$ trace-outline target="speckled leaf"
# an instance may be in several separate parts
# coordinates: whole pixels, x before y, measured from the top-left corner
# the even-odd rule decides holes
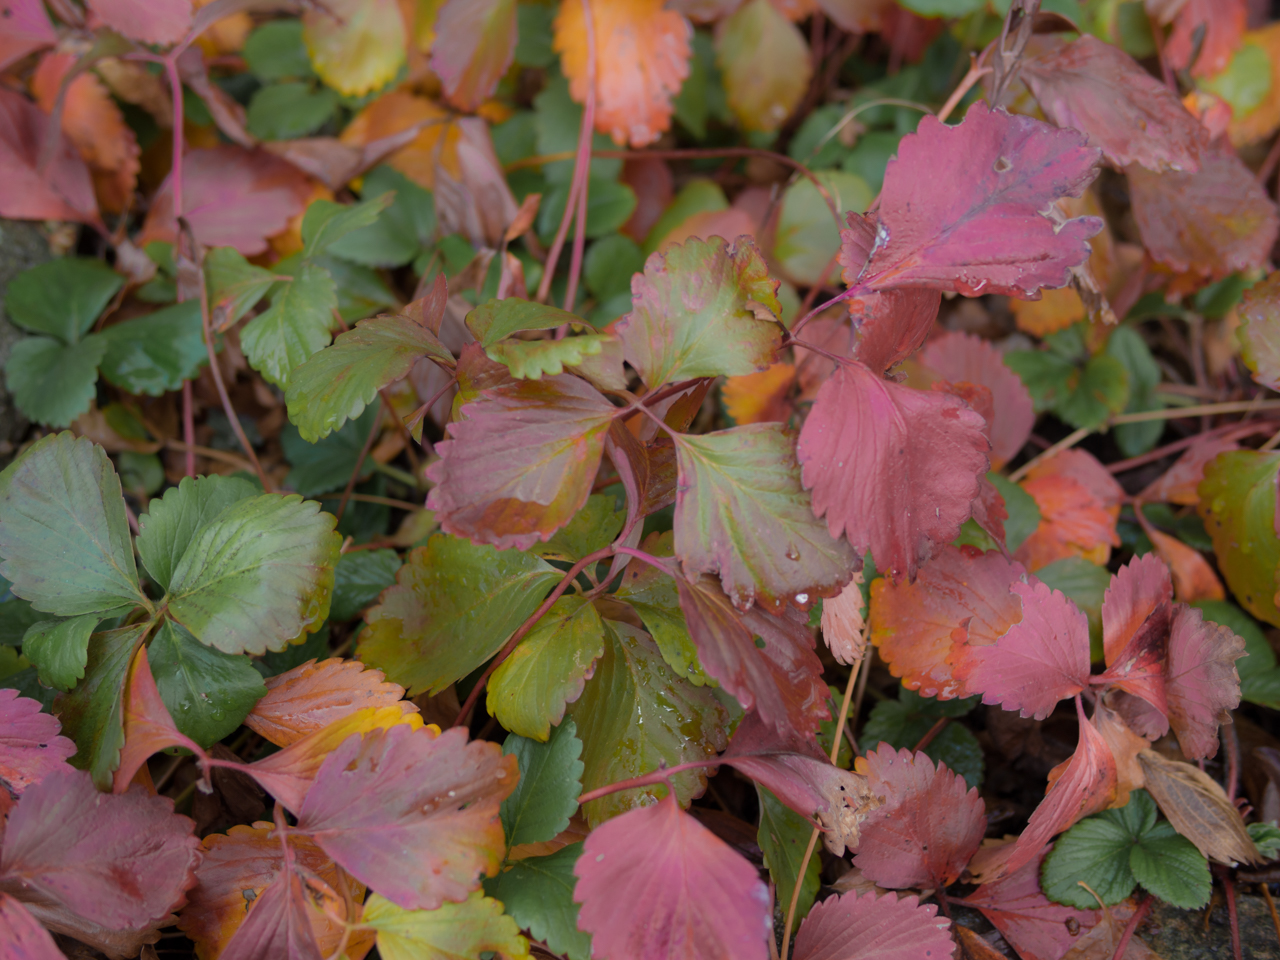
[[[0,688],[0,787],[19,797],[25,789],[50,773],[67,767],[66,760],[76,752],[75,743],[59,734],[60,724],[54,717],[41,711],[39,701],[18,696],[18,691],[10,688]]]

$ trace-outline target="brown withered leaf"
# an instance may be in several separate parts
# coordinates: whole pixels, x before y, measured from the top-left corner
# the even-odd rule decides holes
[[[1263,859],[1249,835],[1239,813],[1219,784],[1195,766],[1185,762],[1170,760],[1152,750],[1145,750],[1137,755],[1145,775],[1146,787],[1175,829],[1194,844],[1201,853],[1213,861],[1233,865],[1237,863],[1260,863]]]

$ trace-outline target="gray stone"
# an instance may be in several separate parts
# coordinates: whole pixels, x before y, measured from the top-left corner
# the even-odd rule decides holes
[[[1163,960],[1228,960],[1232,955],[1230,926],[1225,902],[1219,898],[1210,916],[1206,931],[1203,910],[1180,910],[1158,902],[1140,930],[1140,935]],[[1238,890],[1237,904],[1241,941],[1244,960],[1280,960],[1280,939],[1265,901],[1261,896],[1241,894]]]
[[[18,273],[51,259],[48,244],[34,223],[0,218],[0,467],[8,463],[27,430],[28,421],[16,408],[5,386],[2,371],[14,343],[24,334],[10,322],[4,308],[4,297],[9,283]]]

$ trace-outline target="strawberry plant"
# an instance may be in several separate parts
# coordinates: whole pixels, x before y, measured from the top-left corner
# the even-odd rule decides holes
[[[1279,227],[1272,182],[1280,152],[1280,35],[1241,0],[1139,5],[1030,0],[314,0],[0,0],[0,229],[39,241],[40,256],[4,282],[4,384],[16,412],[0,477],[0,941],[5,957],[194,955],[202,960],[481,958],[824,960],[1152,956],[1152,913],[1226,905],[1237,957],[1249,883],[1270,898],[1280,840],[1279,623],[1280,272],[1269,272]]]

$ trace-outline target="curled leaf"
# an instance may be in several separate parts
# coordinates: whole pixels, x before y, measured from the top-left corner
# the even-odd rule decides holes
[[[1148,749],[1138,754],[1138,761],[1145,775],[1145,786],[1178,833],[1190,840],[1203,855],[1213,861],[1229,865],[1259,863],[1264,859],[1251,839],[1239,812],[1218,783],[1198,768],[1185,762],[1170,760],[1153,750]]]

